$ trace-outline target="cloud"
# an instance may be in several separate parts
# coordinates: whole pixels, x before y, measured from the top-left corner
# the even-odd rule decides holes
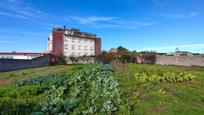
[[[186,16],[179,14],[162,14],[163,16],[173,18],[184,18]]]
[[[80,17],[72,16],[74,17],[69,17],[69,19],[78,22],[76,23],[85,24],[93,24],[104,21],[109,21],[114,19],[114,17],[100,17],[94,16]]]
[[[188,15],[191,17],[193,17],[198,15],[200,13],[196,12],[192,12],[192,13]]]
[[[68,17],[68,20],[72,22],[84,25],[97,27],[100,28],[116,28],[131,29],[140,27],[151,26],[155,25],[157,23],[153,22],[143,21],[129,20],[122,18],[117,17],[101,16],[87,16],[83,17],[75,16],[71,16],[73,17]]]
[[[157,24],[154,22],[144,22],[134,21],[135,26],[136,25],[145,26],[151,26]]]
[[[171,18],[175,18],[179,19],[183,18],[194,17],[198,15],[200,13],[196,12],[190,12],[192,13],[184,14],[161,14],[162,16]]]
[[[53,17],[46,13],[36,9],[34,9],[26,5],[20,3],[16,1],[17,2],[8,2],[9,1],[7,0],[7,2],[2,2],[0,4],[1,4],[1,8],[8,12],[10,12],[10,14],[12,14],[24,17],[35,20],[37,19],[52,18],[53,18]],[[14,1],[16,0],[11,0]],[[10,16],[9,14],[8,16]]]
[[[5,0],[6,2],[11,3],[18,3],[18,0]]]
[[[14,14],[6,12],[4,12],[0,11],[0,15],[12,17],[17,18],[29,20],[32,20],[28,17],[22,16],[23,15]]]
[[[7,39],[9,37],[11,33],[15,35],[15,36],[18,35],[23,35],[38,36],[45,35],[48,33],[38,32],[28,31],[17,29],[13,30],[7,29],[0,29],[0,38],[6,37]],[[5,35],[7,36],[2,36]]]
[[[59,23],[59,20],[53,16],[47,13],[37,9],[30,7],[29,6],[24,3],[26,2],[20,2],[23,0],[7,0],[3,1],[0,1],[0,15],[9,17],[16,18],[23,20],[28,20],[41,25],[48,26],[52,23],[54,23],[53,26],[55,23]]]

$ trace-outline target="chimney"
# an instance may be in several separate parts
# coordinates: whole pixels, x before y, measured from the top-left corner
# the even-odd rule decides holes
[[[67,29],[65,25],[64,26],[64,30],[66,30]]]

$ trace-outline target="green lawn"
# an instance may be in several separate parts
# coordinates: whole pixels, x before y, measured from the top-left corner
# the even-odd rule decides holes
[[[136,65],[130,64],[122,68],[127,70],[126,71],[122,73],[121,77],[119,78],[120,82],[122,85],[123,91],[125,92],[124,97],[128,97],[129,106],[130,104],[132,109],[131,109],[130,113],[150,115],[156,115],[160,114],[162,115],[166,114],[173,115],[171,114],[177,115],[175,114],[182,115],[180,114],[187,115],[203,115],[204,113],[204,68],[200,67],[182,67],[172,66],[150,65]],[[192,74],[196,76],[196,78],[189,82],[164,82],[156,83],[152,82],[144,83],[137,83],[134,76],[131,74],[135,73],[131,71],[135,70],[139,70],[142,68],[149,69],[170,70],[168,69],[175,71],[187,71],[192,73]]]
[[[0,72],[0,86],[3,85],[8,85],[14,83],[19,80],[30,78],[36,77],[40,77],[46,75],[58,73],[68,72],[72,72],[79,69],[85,65],[56,65],[54,66],[50,66],[35,68],[19,70],[7,72]]]
[[[115,114],[128,114],[151,115],[159,115],[157,114],[166,115],[177,115],[175,114],[182,115],[204,115],[204,67],[186,67],[172,66],[150,65],[143,65],[128,64],[124,65],[115,65],[115,77],[119,82],[120,90],[122,94],[121,99],[123,100],[120,107],[119,111],[112,113]],[[49,66],[45,67],[28,69],[9,72],[4,72],[0,73],[0,80],[2,80],[0,88],[0,107],[5,107],[10,113],[13,109],[13,112],[15,112],[17,107],[17,111],[25,111],[24,115],[25,114],[29,114],[31,111],[24,109],[28,106],[33,105],[33,107],[44,101],[47,95],[44,93],[45,89],[50,89],[46,84],[36,85],[26,85],[22,87],[16,87],[15,82],[25,79],[46,77],[49,75],[65,73],[75,72],[87,66],[88,65],[58,65],[56,66]],[[138,82],[134,74],[142,71],[146,71],[151,77],[151,72],[160,74],[162,74],[158,72],[169,71],[178,72],[188,72],[197,77],[192,80],[190,81],[165,82],[167,81],[157,82],[152,81],[146,82]],[[92,73],[92,75],[103,75],[103,73]],[[0,111],[5,109],[4,108],[0,108]]]

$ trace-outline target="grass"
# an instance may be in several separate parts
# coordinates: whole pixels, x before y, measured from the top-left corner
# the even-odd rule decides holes
[[[0,75],[0,86],[3,85],[9,85],[14,83],[19,80],[30,78],[36,77],[40,77],[46,75],[58,73],[67,72],[71,72],[79,69],[85,65],[56,65],[54,66],[50,66],[35,68],[19,70],[7,72],[1,72]]]
[[[14,71],[8,72],[4,72],[0,73],[0,110],[0,114],[10,113],[14,114],[17,111],[22,111],[20,112],[26,115],[31,113],[32,111],[29,110],[33,110],[36,108],[31,108],[29,107],[34,107],[38,105],[39,103],[43,102],[46,96],[47,95],[43,92],[49,87],[46,85],[29,85],[25,86],[22,88],[16,86],[16,82],[20,80],[34,78],[38,78],[54,74],[62,73],[66,72],[67,73],[73,72],[81,69],[85,67],[87,65],[58,65],[54,66],[51,66],[36,68],[27,69]]]
[[[122,96],[125,99],[127,99],[128,108],[122,113],[118,113],[121,114],[158,115],[203,115],[204,113],[204,67],[190,67],[172,66],[150,65],[142,65],[128,64],[121,67],[119,66],[115,69],[119,74],[117,77],[121,85],[121,89],[123,93]],[[29,94],[21,94],[24,92],[22,89],[14,87],[14,83],[19,80],[31,78],[36,77],[43,77],[41,76],[57,73],[68,72],[72,72],[81,69],[87,65],[59,65],[55,66],[51,66],[21,70],[0,73],[0,80],[5,81],[6,84],[1,83],[0,90],[0,97],[4,97],[4,95],[9,95],[9,98],[5,97],[6,98],[0,98],[0,103],[6,103],[11,105],[15,102],[19,107],[19,109],[25,104],[29,103],[34,105],[42,101],[45,97],[44,93],[37,92],[42,90],[38,88],[42,88],[45,86],[27,86],[23,87],[23,90],[29,90]],[[160,71],[164,71],[168,70],[175,71],[186,71],[191,73],[196,76],[192,81],[186,82],[162,82],[158,83],[154,82],[140,83],[136,82],[136,78],[133,75],[133,73],[142,69],[148,70],[152,69],[156,69]],[[30,112],[28,111],[24,113],[27,114]],[[24,97],[20,96],[24,95]]]
[[[162,114],[172,115],[170,114],[195,115],[203,115],[204,113],[204,68],[200,67],[184,67],[172,66],[150,65],[138,65],[128,64],[126,68],[127,73],[122,73],[122,74],[119,79],[121,84],[122,84],[123,91],[125,92],[124,97],[128,98],[129,105],[131,105],[133,109],[129,112],[131,113],[140,114],[150,115],[148,114],[155,115]],[[166,70],[181,71],[187,71],[193,73],[196,77],[193,81],[187,82],[166,82],[156,83],[152,82],[144,83],[136,83],[136,78],[132,75],[131,71],[136,70],[140,70],[141,68],[152,69]]]

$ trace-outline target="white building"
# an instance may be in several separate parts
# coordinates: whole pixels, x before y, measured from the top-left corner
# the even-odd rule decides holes
[[[100,54],[101,54],[101,39],[99,38],[94,34],[83,32],[77,29],[68,29],[65,27],[63,28],[54,28],[50,35],[49,36],[48,40],[47,53],[50,53],[56,56],[64,55],[64,56],[68,57],[72,56],[74,57],[85,56],[83,55],[90,56],[94,56]]]
[[[95,54],[95,41],[94,39],[90,39],[77,37],[69,36],[67,33],[64,38],[64,55],[70,57],[68,56],[72,56],[76,57],[85,55],[90,56],[96,55]]]
[[[39,57],[45,55],[42,53],[34,53],[28,52],[30,53],[26,52],[0,52],[0,59],[22,59],[31,60],[31,59]]]

